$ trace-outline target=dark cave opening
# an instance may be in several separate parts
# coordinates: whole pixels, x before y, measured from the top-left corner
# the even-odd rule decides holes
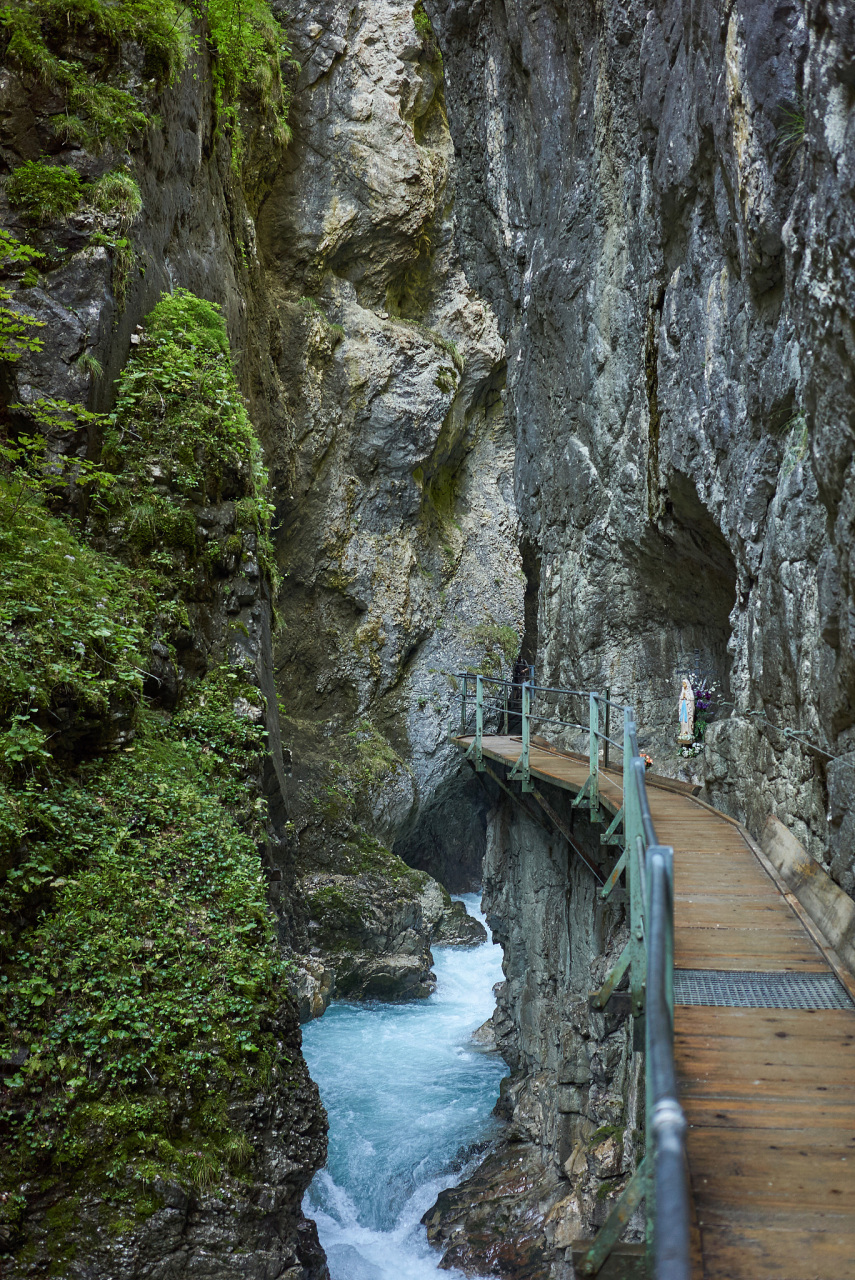
[[[673,471],[669,477],[664,513],[642,539],[638,549],[639,609],[645,634],[642,664],[635,674],[639,684],[640,726],[670,725],[676,723],[676,706],[681,675],[698,672],[716,686],[717,715],[724,714],[730,701],[731,640],[731,614],[737,599],[737,571],[733,555],[712,513],[700,499],[691,477]]]
[[[481,887],[490,799],[479,779],[467,764],[461,763],[462,772],[441,786],[428,807],[420,813],[415,825],[396,840],[392,850],[414,869],[427,871],[451,893],[473,892]]]

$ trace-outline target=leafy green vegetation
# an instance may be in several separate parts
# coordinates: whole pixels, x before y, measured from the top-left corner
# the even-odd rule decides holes
[[[139,591],[128,569],[106,559],[80,541],[66,523],[52,516],[29,494],[23,501],[7,479],[0,481],[0,555],[5,569],[0,582],[0,724],[8,727],[0,735],[0,762],[21,766],[49,754],[45,747],[62,724],[61,712],[105,713],[112,704],[140,699],[143,632],[137,619],[144,610]]]
[[[229,811],[229,791],[234,791],[234,754],[260,750],[264,731],[236,720],[234,714],[206,714],[204,706],[170,726],[143,712],[135,749],[110,761],[96,759],[47,791],[35,775],[16,788],[5,786],[4,855],[17,839],[24,851],[10,870],[1,896],[4,918],[33,920],[35,903],[42,906],[34,925],[4,932],[0,1004],[5,1056],[21,1062],[0,1108],[8,1187],[24,1177],[60,1168],[140,1192],[157,1173],[199,1184],[242,1162],[247,1147],[225,1117],[225,1100],[233,1084],[256,1088],[276,1055],[269,1013],[284,993],[285,973],[274,944],[254,840]]]
[[[432,37],[434,33],[430,18],[423,6],[422,0],[419,0],[413,11],[413,19],[415,27],[419,34],[425,37]]]
[[[298,67],[284,28],[272,13],[268,0],[208,0],[206,10],[212,45],[215,100],[218,116],[231,129],[236,152],[241,152],[242,136],[238,107],[241,99],[249,91],[263,109],[273,109],[277,132],[277,141],[284,145],[290,141],[291,133],[288,121],[291,92],[282,79],[282,63]]]
[[[266,498],[267,479],[260,448],[233,373],[224,319],[216,306],[181,288],[163,298],[145,320],[143,340],[119,379],[118,394],[103,452],[107,466],[118,473],[117,500],[124,513],[130,542],[143,553],[163,545],[200,553],[191,502],[237,499],[238,526],[257,535],[259,562],[275,579],[275,562],[270,533],[272,506]]]
[[[134,134],[144,132],[150,121],[134,94],[108,81],[117,64],[122,42],[133,41],[142,47],[145,57],[145,77],[163,84],[170,80],[186,56],[187,41],[176,4],[154,0],[122,0],[112,5],[103,0],[28,0],[28,4],[11,5],[0,12],[0,25],[6,37],[5,59],[10,63],[63,93],[67,111],[56,114],[54,127],[61,137],[96,152],[106,144],[123,148]],[[85,31],[91,38],[95,56],[88,65],[66,58],[69,36]]]
[[[42,350],[43,342],[32,330],[44,327],[43,323],[21,311],[2,305],[11,299],[11,291],[0,284],[0,362],[14,363],[26,352]],[[32,264],[42,256],[39,252],[17,240],[14,236],[0,228],[0,270],[5,270],[14,265],[24,265],[28,270],[32,269]]]
[[[73,1209],[75,1189],[97,1190],[113,1216],[106,1228],[119,1234],[159,1206],[151,1185],[160,1176],[205,1189],[243,1169],[251,1153],[248,1140],[228,1119],[228,1102],[264,1087],[270,1072],[288,1065],[277,1049],[277,1014],[289,980],[275,943],[257,851],[266,829],[266,803],[256,784],[266,744],[263,701],[248,673],[237,667],[213,664],[170,714],[154,709],[142,696],[154,635],[170,644],[170,619],[189,625],[183,592],[198,585],[198,575],[174,571],[187,557],[211,573],[197,545],[193,502],[234,497],[237,524],[263,538],[269,526],[258,445],[236,386],[222,317],[214,306],[183,291],[164,298],[147,319],[143,343],[123,374],[110,442],[112,471],[73,457],[65,463],[50,456],[40,429],[105,423],[98,416],[56,400],[30,405],[34,435],[0,443],[0,885],[0,1057],[8,1065],[0,1094],[0,1239],[20,1232],[28,1192],[39,1195],[61,1185],[65,1198],[50,1227],[60,1237],[70,1229],[61,1213]],[[68,487],[90,496],[88,524],[99,546],[50,506],[68,507]],[[181,546],[176,554],[152,540],[134,522],[146,503]]]
[[[106,144],[121,150],[156,121],[139,92],[127,89],[122,47],[133,43],[142,49],[144,92],[172,83],[197,42],[192,29],[194,20],[207,39],[211,55],[215,102],[220,122],[230,129],[236,153],[241,151],[242,135],[238,109],[241,98],[250,94],[262,108],[274,111],[278,140],[285,144],[290,137],[287,121],[290,93],[282,78],[282,65],[295,64],[285,30],[275,17],[267,0],[147,0],[15,0],[0,12],[0,51],[11,66],[34,76],[64,95],[65,110],[54,115],[54,129],[63,139],[98,153]],[[70,37],[87,37],[87,61],[66,57]]]
[[[435,33],[429,16],[424,7],[422,0],[418,0],[413,10],[413,22],[416,30],[423,40],[425,49],[431,60],[441,57]]]
[[[25,209],[27,213],[43,222],[59,217],[65,217],[76,209],[83,195],[83,185],[78,174],[71,166],[50,164],[42,161],[27,161],[16,168],[7,180],[6,191],[11,205]]]

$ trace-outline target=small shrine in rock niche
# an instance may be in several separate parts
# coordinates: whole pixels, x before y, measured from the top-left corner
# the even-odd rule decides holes
[[[679,726],[678,741],[682,744],[691,744],[694,740],[695,697],[689,680],[683,677],[679,701]]]

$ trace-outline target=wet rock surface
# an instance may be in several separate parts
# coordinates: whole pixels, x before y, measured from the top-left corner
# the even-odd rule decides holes
[[[601,1225],[636,1163],[643,1109],[640,1056],[632,1054],[632,1026],[626,996],[619,993],[602,1014],[588,1008],[588,993],[600,985],[628,935],[623,908],[598,901],[598,884],[560,836],[551,838],[497,791],[488,826],[488,851],[484,867],[484,910],[493,935],[503,945],[505,981],[497,988],[497,1009],[484,1031],[511,1068],[495,1111],[508,1122],[499,1143],[477,1170],[458,1186],[442,1193],[425,1218],[430,1240],[443,1250],[442,1266],[511,1278],[572,1276],[571,1242],[590,1235]],[[592,859],[605,865],[596,832],[576,813],[574,835]]]
[[[843,0],[808,5],[745,0],[728,7],[667,0],[649,7],[546,4],[533,8],[519,0],[428,0],[446,65],[446,97],[456,153],[457,226],[465,269],[493,307],[508,348],[507,408],[516,436],[515,493],[525,533],[539,563],[538,670],[545,684],[607,688],[637,709],[642,741],[660,772],[696,776],[714,803],[746,820],[756,836],[771,811],[851,890],[851,856],[840,806],[830,810],[824,763],[834,755],[835,794],[843,794],[853,726],[851,607],[853,383],[851,310],[844,303],[855,260],[855,216],[852,198],[852,16]],[[703,753],[690,762],[676,757],[678,670],[697,662],[718,685],[719,710]]]

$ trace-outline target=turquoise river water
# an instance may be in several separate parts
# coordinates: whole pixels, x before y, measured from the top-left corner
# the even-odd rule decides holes
[[[426,1000],[403,1003],[334,1003],[323,1017],[304,1026],[304,1053],[328,1112],[330,1123],[328,1163],[314,1178],[305,1198],[304,1211],[316,1220],[333,1280],[434,1280],[437,1276],[460,1277],[459,1271],[438,1271],[439,1254],[430,1248],[420,1219],[442,1189],[463,1178],[472,1148],[494,1135],[496,1122],[490,1117],[506,1067],[499,1057],[473,1048],[470,1034],[490,1016],[494,1006],[493,985],[501,979],[501,949],[490,941],[476,949],[434,948],[437,991]],[[463,896],[468,912],[483,921],[477,895]]]

